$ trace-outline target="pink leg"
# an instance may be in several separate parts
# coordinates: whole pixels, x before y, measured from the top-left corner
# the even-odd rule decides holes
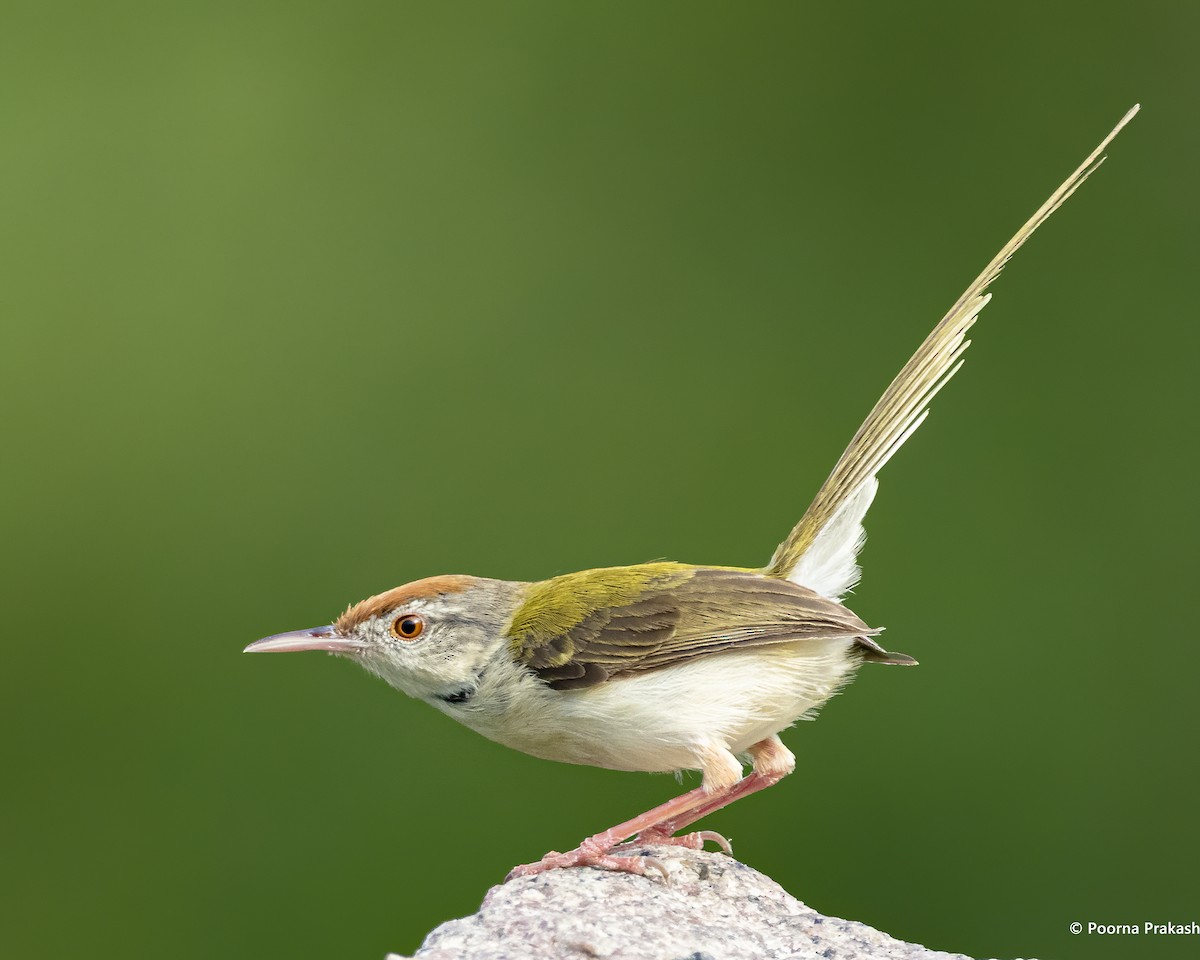
[[[729,841],[721,834],[715,831],[705,830],[678,835],[672,830],[659,824],[642,831],[622,844],[619,848],[628,848],[636,845],[667,846],[680,846],[688,849],[699,850],[704,848],[705,843],[710,842],[717,844],[727,854],[732,854],[732,847]],[[692,822],[700,817],[689,818],[687,822]]]
[[[692,808],[700,806],[714,796],[700,786],[641,815],[584,840],[576,850],[565,853],[550,852],[537,863],[516,866],[507,876],[506,880],[538,874],[552,869],[575,866],[597,866],[614,870],[643,874],[647,872],[646,858],[610,856],[609,852],[616,845],[673,817],[682,817]],[[651,862],[650,866],[665,875],[665,870]]]
[[[648,831],[644,831],[637,839],[644,842],[662,842],[657,838],[660,832],[669,838],[680,830],[744,797],[773,785],[782,779],[782,774],[763,774],[754,772],[726,791],[710,797],[707,802],[700,805],[673,818],[661,821]],[[687,836],[698,836],[702,834],[712,834],[709,830]]]
[[[713,839],[723,847],[726,853],[732,852],[728,842],[722,837],[707,830],[676,838],[671,836],[680,830],[743,797],[773,785],[794,770],[795,758],[775,735],[753,745],[750,749],[754,764],[754,773],[723,790],[716,792],[705,802],[659,822],[636,838],[638,842],[655,843],[679,841],[698,850],[706,839]],[[699,843],[692,842],[692,838],[699,838]]]
[[[750,747],[755,769],[750,776],[732,783],[720,783],[715,789],[697,788],[641,815],[583,841],[576,850],[565,853],[551,852],[537,863],[518,866],[511,871],[506,879],[535,875],[551,869],[574,866],[593,866],[645,875],[648,869],[655,869],[665,877],[666,870],[658,861],[634,856],[613,856],[611,852],[614,847],[633,838],[633,843],[652,844],[676,844],[699,850],[707,839],[719,843],[728,854],[732,852],[728,840],[713,831],[702,831],[679,837],[673,836],[677,831],[745,796],[775,784],[794,769],[794,757],[775,735]]]

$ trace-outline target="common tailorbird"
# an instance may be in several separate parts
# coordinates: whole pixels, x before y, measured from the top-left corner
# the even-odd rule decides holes
[[[865,663],[912,665],[915,659],[883,649],[878,633],[840,602],[860,578],[857,556],[865,541],[863,519],[877,492],[877,474],[926,418],[930,401],[961,366],[968,331],[991,296],[984,292],[1025,239],[1103,162],[1102,151],[1138,110],[1136,105],[992,260],[938,323],[872,409],[798,523],[762,569],[656,562],[578,572],[530,583],[457,575],[435,576],[395,588],[351,606],[332,625],[277,635],[252,643],[246,652],[325,651],[352,659],[400,690],[434,707],[494,741],[542,758],[630,771],[701,771],[702,786],[582,842],[571,853],[553,853],[509,873],[510,878],[566,866],[587,865],[642,874],[663,866],[623,843],[701,845],[709,839],[730,850],[723,837],[707,830],[678,835],[686,826],[740,798],[774,784],[794,769],[795,760],[778,733],[819,709]],[[744,778],[741,757],[750,759],[753,772]]]

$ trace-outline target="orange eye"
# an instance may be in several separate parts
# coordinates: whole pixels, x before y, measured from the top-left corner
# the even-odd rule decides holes
[[[415,615],[402,615],[393,620],[391,627],[391,632],[394,637],[404,640],[415,640],[423,633],[425,626],[424,620],[420,617]]]

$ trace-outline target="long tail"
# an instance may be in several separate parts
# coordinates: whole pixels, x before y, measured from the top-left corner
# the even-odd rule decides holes
[[[798,524],[775,552],[764,572],[770,575],[794,581],[831,598],[839,599],[857,583],[860,573],[856,558],[866,538],[862,522],[877,491],[877,473],[924,421],[930,401],[962,365],[962,356],[970,343],[964,336],[992,295],[984,293],[1019,247],[1103,162],[1102,152],[1140,108],[1136,104],[1085,160],[1019,230],[956,301],[889,386],[852,439]]]

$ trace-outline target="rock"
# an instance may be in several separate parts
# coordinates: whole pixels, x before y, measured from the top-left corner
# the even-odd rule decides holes
[[[795,899],[770,878],[725,855],[673,847],[644,848],[665,864],[671,881],[584,868],[552,871],[492,888],[477,914],[443,924],[428,935],[414,960],[576,960],[777,960],[967,960],[961,955],[934,951],[895,939],[864,924],[823,916]],[[394,953],[387,960],[405,960]]]

